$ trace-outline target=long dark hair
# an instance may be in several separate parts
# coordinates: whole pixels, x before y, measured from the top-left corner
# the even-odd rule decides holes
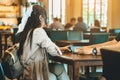
[[[41,22],[39,18],[40,14],[44,19],[45,23],[47,23],[46,19],[47,21],[47,17],[46,12],[44,8],[38,5],[33,5],[33,10],[30,17],[28,19],[24,29],[19,35],[18,40],[19,43],[20,41],[20,46],[18,52],[18,56],[20,56],[23,52],[23,48],[28,32],[30,31],[29,39],[30,43],[30,48],[32,44],[33,31],[36,30],[34,29],[40,27],[41,26]]]

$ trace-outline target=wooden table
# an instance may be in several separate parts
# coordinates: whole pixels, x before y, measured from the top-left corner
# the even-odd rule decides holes
[[[86,40],[59,40],[55,42],[58,46],[62,46],[71,45],[72,44],[73,45],[80,46],[84,46],[89,45],[89,39],[84,39]]]
[[[80,75],[79,74],[79,70],[80,66],[99,66],[103,65],[102,61],[101,56],[86,55],[80,55],[69,53],[64,53],[63,55],[58,57],[59,56],[55,57],[51,57],[52,60],[59,62],[68,64],[68,73],[70,77],[70,80],[79,80]]]

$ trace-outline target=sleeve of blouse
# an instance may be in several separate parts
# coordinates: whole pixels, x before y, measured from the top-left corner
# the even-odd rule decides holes
[[[51,55],[53,56],[57,56],[62,55],[62,53],[58,46],[53,43],[50,38],[49,38],[44,30],[44,29],[39,30],[39,29],[35,32],[36,44],[39,44],[42,48],[46,48],[47,52]]]

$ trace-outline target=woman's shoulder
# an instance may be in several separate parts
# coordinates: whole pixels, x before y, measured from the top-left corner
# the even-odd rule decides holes
[[[46,31],[42,28],[36,28],[34,31],[34,33],[40,34],[38,33],[44,33]]]

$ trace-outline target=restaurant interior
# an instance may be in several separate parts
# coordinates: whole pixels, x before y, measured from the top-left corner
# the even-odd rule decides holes
[[[22,19],[29,7],[36,4],[41,6],[46,9],[47,15],[47,25],[45,26],[45,30],[48,36],[56,45],[60,47],[69,46],[70,51],[63,51],[63,56],[59,57],[52,57],[50,58],[54,61],[63,63],[66,71],[68,73],[70,80],[120,80],[119,74],[120,70],[120,53],[120,49],[118,48],[108,48],[110,47],[104,48],[104,47],[99,50],[101,51],[97,51],[95,46],[93,48],[92,53],[88,52],[88,54],[77,54],[77,49],[86,46],[100,44],[114,40],[119,35],[120,29],[120,21],[119,23],[120,15],[120,5],[119,7],[120,0],[0,0],[0,60],[1,64],[2,62],[2,57],[3,57],[6,50],[10,47],[17,43],[17,37],[18,39],[17,33],[19,24],[20,24]],[[80,26],[79,21],[80,19],[82,20],[82,24],[81,26],[86,26],[86,30],[85,30],[81,28],[76,28],[75,30],[75,28],[79,23],[78,27]],[[18,80],[16,79],[10,79],[4,75],[6,80]],[[103,76],[107,79],[102,79],[101,76]],[[5,73],[0,70],[0,74]],[[3,79],[0,76],[0,80],[1,80],[5,80]],[[55,22],[55,25],[51,25],[54,24]]]

